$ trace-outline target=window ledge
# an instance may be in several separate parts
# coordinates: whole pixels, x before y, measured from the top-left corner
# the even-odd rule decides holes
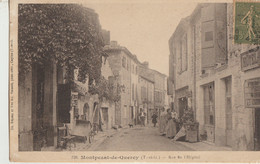
[[[185,72],[187,71],[187,69],[179,72],[177,73],[180,75]]]
[[[203,78],[208,76],[208,73],[203,73],[205,74],[201,74],[200,77]]]
[[[216,67],[215,70],[219,72],[226,69],[228,65],[226,64],[222,65],[220,67]]]

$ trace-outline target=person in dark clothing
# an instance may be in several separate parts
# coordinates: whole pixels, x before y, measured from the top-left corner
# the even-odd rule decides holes
[[[156,127],[157,121],[157,117],[158,117],[155,111],[152,116],[152,122],[154,125],[154,127]]]

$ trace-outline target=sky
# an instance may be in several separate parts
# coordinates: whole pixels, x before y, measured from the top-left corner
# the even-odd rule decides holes
[[[198,3],[194,2],[177,1],[164,3],[157,1],[130,1],[126,0],[124,1],[116,2],[90,3],[84,4],[84,6],[94,9],[99,16],[100,23],[103,29],[110,31],[110,36],[111,40],[117,41],[120,45],[125,47],[133,54],[137,55],[140,62],[149,61],[149,67],[167,75],[169,71],[169,48],[168,41],[181,19],[190,15]]]

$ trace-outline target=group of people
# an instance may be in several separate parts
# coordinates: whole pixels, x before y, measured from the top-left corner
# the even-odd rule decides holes
[[[173,110],[167,109],[167,111],[164,110],[166,109],[163,109],[161,114],[160,115],[159,130],[162,135],[172,139],[173,138],[175,137],[177,133],[178,119],[177,113]]]
[[[141,123],[141,126],[145,126],[145,122],[146,114],[142,108],[141,111],[139,115]],[[152,116],[151,115],[153,125],[155,126],[153,127],[156,127],[157,121],[158,116],[156,112],[154,112]]]
[[[173,110],[169,109],[165,110],[165,108],[163,108],[159,118],[159,130],[162,136],[165,136],[171,139],[175,137],[178,131],[178,126],[179,120],[178,122],[178,117],[177,113]],[[140,113],[139,115],[141,123],[141,126],[145,126],[145,121],[146,113],[142,109]],[[154,112],[151,117],[152,121],[154,127],[156,127],[157,122],[158,118],[157,112]]]

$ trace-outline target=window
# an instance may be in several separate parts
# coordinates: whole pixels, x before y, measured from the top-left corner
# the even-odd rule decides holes
[[[122,59],[122,65],[125,69],[126,67],[126,58],[124,56]]]
[[[182,48],[182,41],[180,42],[179,53],[178,64],[178,68],[180,74],[182,71],[182,51],[183,53]]]
[[[188,47],[187,38],[187,34],[184,34],[182,38],[180,40],[179,51],[178,62],[177,60],[178,64],[177,62],[178,68],[178,72],[181,73],[187,70],[188,62]]]
[[[134,95],[134,84],[132,84],[132,99],[133,101],[135,96]]]
[[[152,103],[153,99],[153,92],[152,88],[150,88],[149,93],[149,101],[151,101]]]
[[[211,83],[204,86],[204,108],[205,124],[208,125],[215,125],[215,103],[214,98],[215,100],[214,95],[214,83]]]
[[[129,70],[129,60],[127,60],[127,70]]]
[[[162,92],[156,91],[154,93],[154,98],[155,102],[160,103],[162,102],[162,94],[163,96]]]
[[[142,101],[146,101],[147,100],[146,87],[141,87],[141,97]]]
[[[136,69],[135,70],[137,75],[138,71],[138,67],[136,65]]]
[[[188,59],[187,54],[188,56],[187,50],[188,52],[187,47],[187,34],[185,34],[183,38],[182,45],[183,43],[182,49],[183,51],[182,56],[183,54],[182,61],[182,71],[186,71],[187,69],[187,65]]]
[[[132,68],[131,72],[134,73],[135,73],[134,67],[134,63],[132,66]]]
[[[213,39],[213,31],[208,31],[210,32],[205,32],[205,41],[212,41]]]
[[[109,89],[111,89],[114,93],[115,87],[114,88],[115,83],[115,78],[113,76],[109,76],[108,79],[108,83]]]

